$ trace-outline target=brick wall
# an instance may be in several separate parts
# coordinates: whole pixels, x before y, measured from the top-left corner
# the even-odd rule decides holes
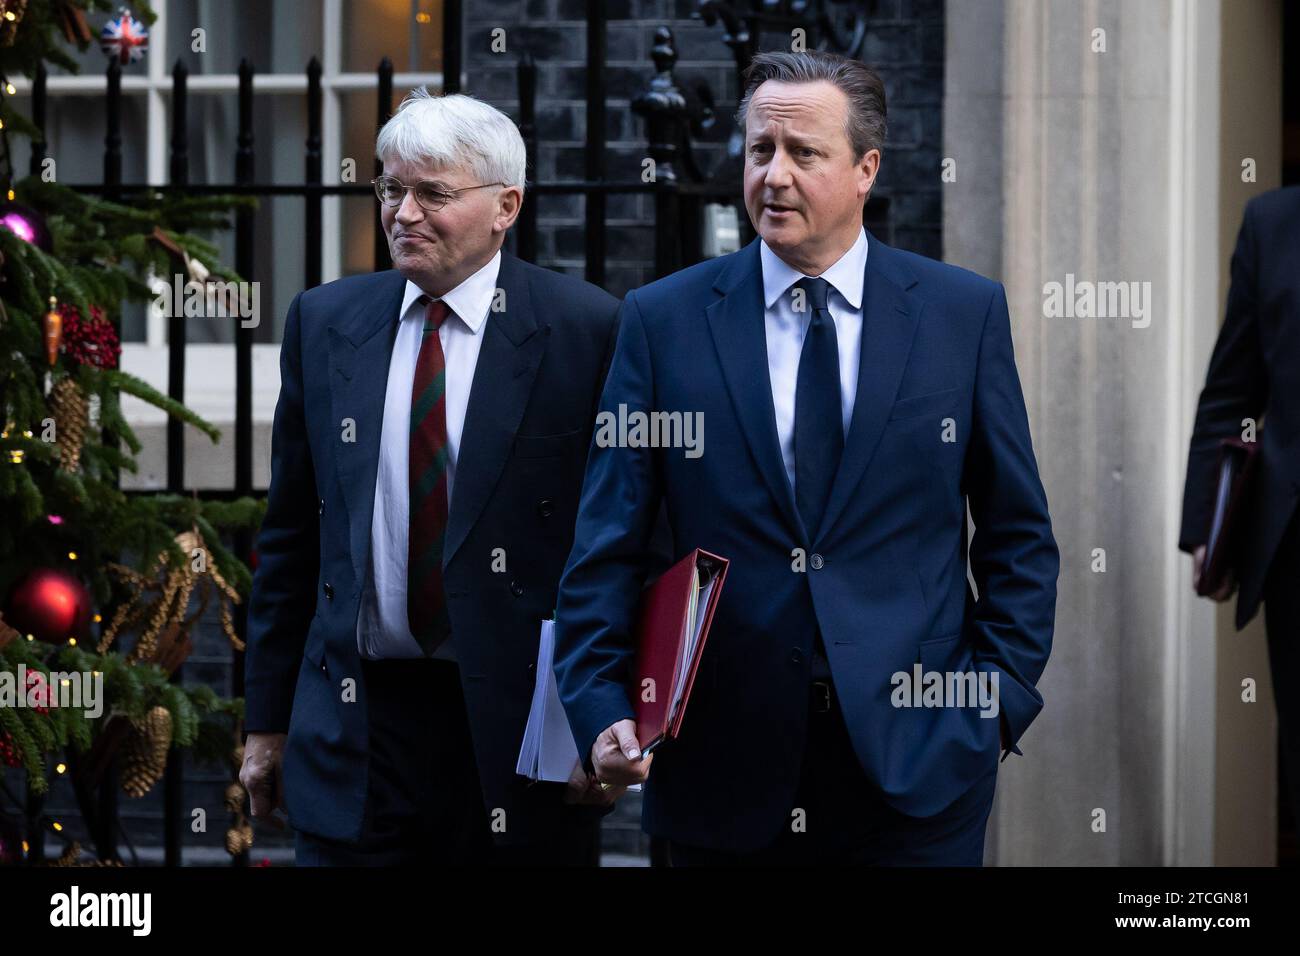
[[[944,36],[942,0],[866,0],[871,19],[863,60],[878,68],[885,80],[889,107],[889,135],[877,192],[890,198],[894,244],[936,258],[941,253],[940,163]],[[534,176],[542,180],[582,179],[585,129],[585,2],[581,0],[473,0],[466,25],[466,92],[488,100],[518,120],[516,63],[523,50],[530,50],[538,66],[538,132],[541,143]],[[644,125],[629,107],[654,73],[649,54],[656,26],[672,27],[678,52],[675,74],[679,86],[688,90],[703,81],[714,93],[719,115],[717,125],[695,148],[701,166],[708,171],[722,159],[740,86],[730,49],[722,42],[722,29],[690,18],[694,0],[610,0],[608,8],[607,57],[604,84],[607,91],[607,175],[613,179],[636,178],[647,152]],[[649,195],[612,196],[607,203],[608,242],[607,289],[617,296],[652,279],[653,213]],[[543,265],[581,276],[583,268],[584,201],[581,196],[539,196],[538,261]],[[489,40],[496,26],[506,29],[506,52],[492,53]],[[765,35],[764,49],[788,48],[788,39]]]

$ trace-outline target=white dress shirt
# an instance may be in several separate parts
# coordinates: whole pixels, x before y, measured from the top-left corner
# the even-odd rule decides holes
[[[424,291],[408,279],[388,371],[371,532],[373,571],[363,590],[357,630],[358,651],[363,658],[416,658],[424,655],[409,629],[407,605],[407,574],[409,527],[409,433],[413,383],[427,307],[416,302]],[[487,318],[496,288],[501,256],[499,251],[487,264],[442,297],[452,311],[438,330],[446,367],[445,399],[448,460],[446,465],[449,509],[467,407]],[[435,651],[434,658],[455,660],[453,641],[450,637]]]
[[[801,312],[795,312],[792,303],[792,286],[805,276],[782,260],[760,239],[760,253],[765,305],[765,331],[771,389],[782,456],[792,491],[795,485],[795,461],[794,438],[796,385],[803,342],[812,318],[811,304]],[[846,439],[853,413],[860,360],[864,274],[868,251],[866,232],[862,228],[854,245],[820,276],[829,283],[828,308],[835,325],[840,369],[842,421]]]

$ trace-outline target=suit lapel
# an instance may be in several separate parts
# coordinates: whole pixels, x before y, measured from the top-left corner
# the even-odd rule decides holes
[[[849,434],[818,535],[805,535],[785,469],[776,428],[766,343],[759,239],[755,239],[720,271],[713,287],[724,295],[706,309],[726,384],[753,457],[786,522],[795,533],[816,543],[839,517],[866,470],[884,428],[906,366],[922,303],[906,292],[917,280],[893,251],[868,233],[869,249],[864,279],[863,320],[857,388]]]
[[[327,328],[333,420],[328,427],[342,430],[344,418],[354,421],[355,442],[342,442],[335,458],[337,476],[349,517],[350,549],[357,582],[362,580],[368,555],[388,372],[406,280],[394,270],[381,278],[378,295],[361,296],[349,310],[333,319]]]
[[[891,411],[909,355],[923,303],[906,292],[917,281],[894,251],[868,234],[868,254],[864,280],[863,323],[857,388],[849,432],[821,525],[812,541],[820,541],[841,514],[869,464]]]
[[[717,276],[713,288],[724,295],[705,309],[733,406],[758,469],[791,530],[801,537],[802,522],[797,511],[781,453],[772,398],[766,340],[759,240],[755,240],[733,257]]]
[[[444,568],[450,563],[485,507],[509,456],[549,339],[550,325],[538,326],[524,268],[517,258],[503,251],[497,285],[504,295],[504,309],[490,312],[482,332],[484,336],[477,362],[457,458],[443,559]]]

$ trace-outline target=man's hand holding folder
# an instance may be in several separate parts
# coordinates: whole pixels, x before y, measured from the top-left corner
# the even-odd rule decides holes
[[[623,787],[644,783],[648,777],[653,754],[642,754],[638,741],[635,720],[625,718],[608,728],[596,739],[591,752],[591,758],[596,777],[601,783]]]
[[[1193,552],[1193,564],[1192,587],[1197,594],[1201,594],[1201,579],[1205,563],[1207,545],[1198,545]],[[1236,590],[1235,572],[1229,567],[1224,582],[1218,589],[1208,596],[1216,602],[1223,602],[1232,597]]]
[[[646,782],[656,746],[678,735],[728,567],[728,560],[696,548],[671,568],[644,592],[637,617],[635,674],[631,694],[637,719],[620,719],[597,736],[590,753],[594,774],[603,785],[628,786]]]

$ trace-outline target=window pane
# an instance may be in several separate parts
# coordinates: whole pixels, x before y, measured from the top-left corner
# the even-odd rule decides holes
[[[46,94],[46,155],[55,160],[55,176],[58,182],[69,184],[101,184],[103,179],[106,126],[105,96],[102,87],[90,94]],[[121,134],[122,180],[128,183],[144,181],[147,169],[147,108],[145,96],[124,93],[122,97]],[[30,144],[26,136],[10,136],[13,168],[18,179],[27,174],[30,160]],[[30,95],[20,95],[13,98],[15,108],[30,119],[31,113]]]
[[[279,342],[284,312],[293,296],[302,288],[305,251],[308,239],[304,234],[305,202],[301,197],[262,197],[255,214],[254,275],[250,277],[258,282],[260,324],[253,335],[256,342]],[[303,182],[307,116],[305,96],[298,94],[259,94],[254,97],[253,140],[255,182],[259,183],[299,184]],[[206,94],[190,94],[188,124],[190,183],[233,183],[238,131],[238,97],[236,93]],[[189,342],[234,342],[234,319],[196,319],[189,328]],[[208,237],[222,248],[222,263],[235,267],[234,229]]]
[[[385,56],[391,59],[396,72],[439,72],[442,65],[442,20],[443,12],[441,0],[342,0],[342,34],[344,38],[342,68],[344,72],[373,72]]]
[[[341,199],[340,229],[341,233],[341,274],[346,276],[373,272],[375,268],[374,241],[377,228],[377,200],[369,197],[349,197]]]
[[[322,0],[275,0],[274,4],[260,0],[167,0],[168,72],[179,58],[193,74],[229,74],[237,72],[240,60],[246,58],[258,73],[304,73],[311,56],[322,57]],[[203,29],[204,52],[195,52],[193,30]]]

